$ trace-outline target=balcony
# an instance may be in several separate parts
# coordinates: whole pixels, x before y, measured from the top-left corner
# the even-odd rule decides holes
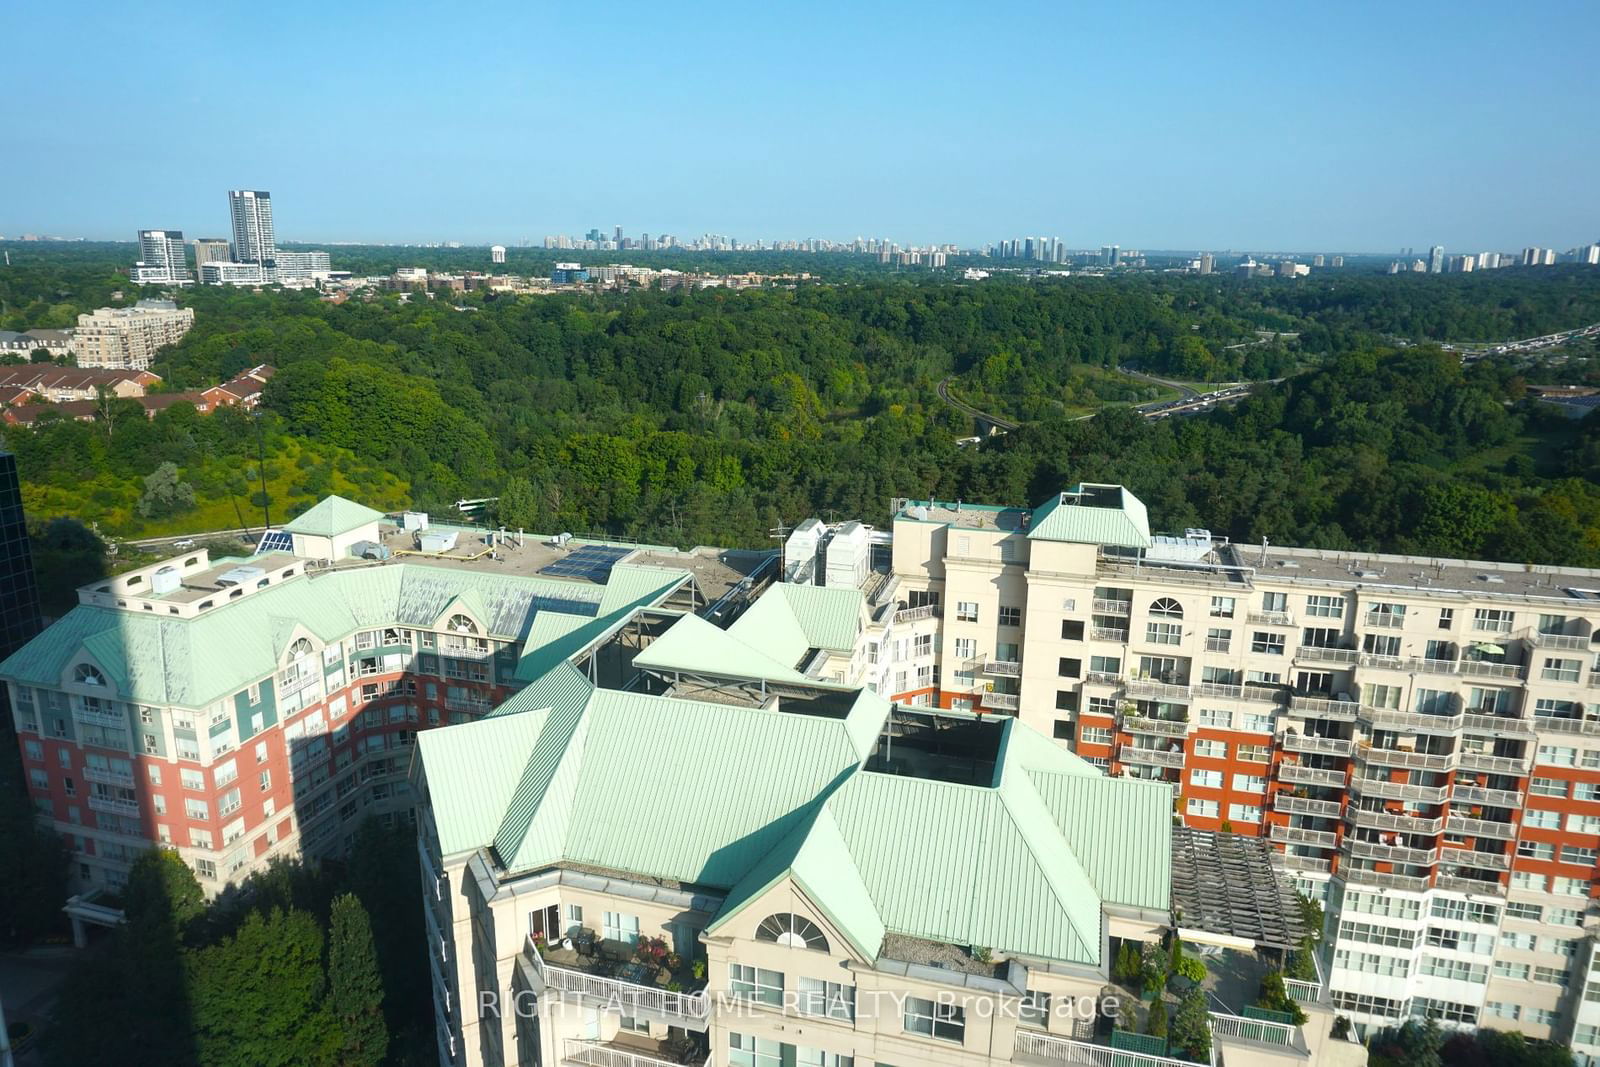
[[[1520,792],[1457,784],[1451,788],[1451,801],[1500,807],[1520,808],[1523,802],[1523,796]]]
[[[1470,660],[1460,660],[1458,666],[1461,674],[1470,677],[1482,677],[1521,680],[1526,676],[1526,668],[1522,665]]]
[[[1283,860],[1284,867],[1288,869],[1319,873],[1329,873],[1331,869],[1331,860],[1295,855],[1284,855]]]
[[[1007,677],[1019,677],[1021,672],[1021,662],[1001,660],[986,660],[982,663],[981,670],[984,675]]]
[[[1587,651],[1591,646],[1590,638],[1584,635],[1550,634],[1531,631],[1525,637],[1535,648],[1583,651]]]
[[[1428,888],[1428,879],[1424,877],[1385,873],[1342,866],[1340,872],[1348,883],[1352,885],[1376,887],[1420,892]]]
[[[1112,615],[1131,616],[1132,609],[1131,601],[1095,598],[1092,602],[1094,613]]]
[[[1179,701],[1186,702],[1192,699],[1192,690],[1186,685],[1178,685],[1144,679],[1135,679],[1125,682],[1125,691],[1129,697],[1167,701]]]
[[[1345,771],[1339,770],[1329,770],[1303,766],[1297,763],[1285,763],[1279,766],[1278,776],[1280,780],[1296,784],[1342,787],[1346,781]]]
[[[107,768],[97,768],[91,765],[85,767],[82,773],[85,780],[99,783],[132,788],[135,782],[132,772],[120,772]]]
[[[1337,836],[1334,832],[1320,831],[1299,827],[1283,826],[1274,824],[1270,827],[1269,836],[1271,840],[1283,843],[1329,849],[1337,847]]]
[[[1352,808],[1348,814],[1354,824],[1361,827],[1384,830],[1435,836],[1442,831],[1444,819],[1437,817],[1432,818]]]
[[[93,811],[133,817],[137,818],[140,814],[137,800],[102,795],[92,792],[87,795],[88,806]]]
[[[1277,704],[1282,703],[1288,692],[1284,686],[1245,682],[1242,695],[1244,700]]]
[[[1513,840],[1517,832],[1516,827],[1509,823],[1471,818],[1463,815],[1451,814],[1446,821],[1446,827],[1450,833],[1463,837],[1486,838],[1501,840]]]
[[[1440,874],[1435,881],[1436,888],[1471,894],[1484,894],[1502,897],[1506,896],[1506,887],[1497,880],[1476,879],[1453,875]]]
[[[1441,861],[1479,869],[1502,871],[1510,870],[1510,856],[1503,852],[1495,852],[1447,846],[1441,850]]]
[[[1189,724],[1187,720],[1174,720],[1155,717],[1128,715],[1122,720],[1122,728],[1129,733],[1145,733],[1171,737],[1182,737],[1187,735]]]
[[[127,730],[128,720],[120,710],[111,710],[92,708],[83,706],[80,701],[75,699],[72,708],[72,717],[78,721],[94,725],[115,729]]]
[[[1341,814],[1344,805],[1339,801],[1314,799],[1294,796],[1287,792],[1280,791],[1274,795],[1273,810],[1282,813],[1334,818]]]
[[[1446,735],[1459,732],[1465,720],[1461,714],[1437,714],[1418,712],[1407,712],[1394,709],[1362,706],[1359,717],[1362,721],[1376,728],[1400,732],[1419,732]]]
[[[1129,631],[1125,629],[1120,629],[1100,627],[1092,627],[1090,631],[1091,639],[1121,643],[1127,643],[1129,635]]]
[[[1214,1039],[1220,1042],[1240,1041],[1281,1047],[1295,1051],[1297,1059],[1309,1057],[1309,1053],[1299,1027],[1292,1024],[1211,1012],[1209,1016],[1210,1028]]]
[[[444,702],[447,709],[455,711],[463,711],[478,714],[484,714],[494,706],[489,700],[479,697],[455,697],[447,696]]]
[[[1360,709],[1359,705],[1354,701],[1334,700],[1297,694],[1290,697],[1289,710],[1292,715],[1324,718],[1339,721],[1354,721]]]
[[[1518,775],[1526,774],[1531,765],[1531,760],[1529,756],[1509,757],[1468,751],[1464,751],[1458,754],[1458,765],[1461,769]]]
[[[1565,733],[1575,733],[1591,735],[1600,735],[1600,718],[1574,718],[1536,714],[1533,720],[1534,727],[1538,730],[1544,730]]]
[[[643,966],[604,956],[584,957],[571,950],[552,948],[541,962],[545,988],[573,995],[587,1003],[637,1019],[643,1018],[700,1032],[707,1030],[713,1000],[703,992],[685,993],[671,991],[655,984],[647,984],[648,973]],[[524,955],[537,955],[537,951],[530,945],[524,949]]]
[[[1115,687],[1122,686],[1122,676],[1116,673],[1097,671],[1089,671],[1086,676],[1086,681],[1091,684]]]
[[[1534,739],[1536,735],[1532,724],[1526,720],[1510,716],[1487,713],[1468,709],[1463,718],[1463,729],[1472,732],[1512,738]]]
[[[1353,743],[1350,739],[1322,737],[1291,731],[1284,734],[1281,744],[1285,750],[1295,752],[1328,754],[1338,756],[1348,756],[1352,750]]]
[[[1182,767],[1184,762],[1184,753],[1182,749],[1170,750],[1146,748],[1129,745],[1121,747],[1117,757],[1120,762],[1173,768]]]
[[[937,605],[928,604],[915,607],[897,610],[894,615],[894,622],[899,623],[907,623],[934,617],[938,610]]]
[[[697,1067],[709,1067],[714,1059],[702,1048],[692,1046],[692,1050],[671,1058],[663,1043],[651,1042],[652,1052],[638,1046],[578,1039],[565,1039],[560,1063],[577,1067],[680,1067],[687,1064]]]
[[[1216,682],[1201,681],[1193,689],[1198,696],[1225,699],[1243,699],[1243,686]]]
[[[1404,627],[1405,615],[1387,612],[1373,612],[1369,611],[1364,616],[1365,625],[1377,628],[1395,629]]]
[[[1294,653],[1294,659],[1306,662],[1331,663],[1347,665],[1358,663],[1360,653],[1354,649],[1333,647],[1301,646]]]
[[[1289,612],[1271,611],[1252,611],[1247,614],[1249,624],[1285,627],[1292,627],[1296,625],[1293,614]]]
[[[1375,797],[1428,804],[1439,804],[1444,802],[1448,792],[1445,786],[1425,786],[1394,782],[1388,779],[1372,778],[1358,775],[1352,779],[1351,787],[1354,792],[1366,797]]]
[[[996,692],[985,692],[982,696],[980,703],[982,707],[1001,710],[1016,711],[1019,706],[1019,695]]]
[[[1367,745],[1356,748],[1356,758],[1370,765],[1425,770],[1441,771],[1449,769],[1454,764],[1454,757],[1449,754],[1426,753],[1407,750],[1382,748]]]
[[[1434,849],[1418,849],[1359,840],[1345,839],[1344,850],[1352,857],[1380,862],[1397,863],[1415,866],[1431,866],[1439,861]]]

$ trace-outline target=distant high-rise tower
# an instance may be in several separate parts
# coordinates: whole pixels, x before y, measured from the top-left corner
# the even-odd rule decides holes
[[[270,194],[265,191],[236,190],[228,192],[232,224],[234,260],[240,263],[255,263],[265,267],[275,262],[276,250]]]
[[[232,262],[232,254],[228,240],[223,238],[202,238],[193,240],[196,276],[204,264],[214,262]]]
[[[1444,250],[1443,246],[1436,245],[1431,247],[1428,266],[1428,272],[1437,274],[1444,271],[1445,263]]]
[[[1210,252],[1200,254],[1199,261],[1199,273],[1203,275],[1208,275],[1214,272],[1214,257]]]
[[[131,280],[139,284],[181,284],[192,279],[187,265],[182,231],[172,230],[139,230],[138,235],[140,248],[138,261],[133,268]]]
[[[40,631],[40,609],[21,499],[19,475],[15,457],[8,452],[0,452],[0,660],[5,659]]]
[[[491,247],[491,262],[495,264],[504,264],[506,261],[506,247],[499,245],[495,245]]]

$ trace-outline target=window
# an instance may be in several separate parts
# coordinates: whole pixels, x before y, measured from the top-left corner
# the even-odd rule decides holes
[[[79,664],[74,669],[73,678],[75,682],[82,685],[104,687],[106,683],[104,675],[94,666],[87,664]]]
[[[762,1003],[781,1006],[784,1000],[784,975],[780,972],[730,962],[729,969],[730,992],[736,996]]]
[[[1258,631],[1252,634],[1251,650],[1255,653],[1283,656],[1285,650],[1285,635],[1275,633]]]
[[[1013,606],[999,606],[998,611],[998,622],[999,626],[1016,627],[1021,626],[1021,608]]]
[[[1579,677],[1582,665],[1582,660],[1545,657],[1542,668],[1541,677],[1545,680],[1550,680],[1562,682],[1576,682]]]
[[[931,655],[933,650],[933,634],[919,634],[914,637],[913,644],[913,656],[919,657]]]
[[[1577,757],[1575,748],[1562,746],[1540,745],[1537,750],[1537,763],[1556,766],[1575,766]]]
[[[1313,595],[1307,597],[1306,606],[1306,613],[1309,617],[1326,618],[1342,618],[1345,605],[1345,598],[1337,596]]]
[[[977,654],[976,638],[955,638],[954,643],[954,654],[957,659],[964,661],[975,658]]]
[[[1050,1012],[1051,998],[1049,994],[1029,989],[1023,994],[1019,1006],[1019,1021],[1023,1024],[1042,1028],[1046,1028]]]
[[[956,621],[969,622],[979,622],[979,607],[977,602],[963,601],[957,601]]]
[[[1235,773],[1232,778],[1232,787],[1235,791],[1255,793],[1265,793],[1267,782],[1265,776],[1242,774]]]
[[[1211,596],[1209,616],[1217,618],[1231,618],[1235,617],[1236,603],[1234,597]]]
[[[1108,728],[1084,727],[1081,733],[1081,739],[1084,743],[1097,744],[1111,744],[1114,732]]]
[[[1206,640],[1206,651],[1226,653],[1230,651],[1232,631],[1224,628],[1208,628]]]
[[[1078,693],[1068,690],[1057,690],[1055,706],[1057,710],[1070,711],[1076,711],[1078,707]]]
[[[1575,782],[1573,790],[1573,800],[1590,801],[1600,800],[1600,783],[1588,782]]]
[[[1424,974],[1445,978],[1476,983],[1486,983],[1488,978],[1488,968],[1483,965],[1423,955],[1420,971]]]
[[[1061,657],[1058,661],[1058,673],[1059,677],[1078,678],[1082,675],[1082,660],[1077,658]]]
[[[36,761],[43,761],[43,749],[40,741],[28,739],[24,743],[24,747],[26,756],[29,760]],[[158,768],[152,765],[151,770],[158,773]]]
[[[1408,976],[1410,968],[1410,961],[1402,957],[1340,949],[1334,953],[1334,967],[1342,969],[1389,976],[1404,977]]]
[[[1474,610],[1473,621],[1473,629],[1479,631],[1506,633],[1511,632],[1513,620],[1513,612],[1501,609],[1478,608]]]
[[[258,787],[261,792],[266,792],[270,791],[271,785],[271,778],[270,771],[261,771],[258,777]]]
[[[1061,638],[1065,640],[1080,641],[1084,639],[1084,623],[1080,620],[1063,620],[1061,626]]]
[[[1223,772],[1218,770],[1193,769],[1190,775],[1190,784],[1206,788],[1220,789],[1223,784]]]
[[[822,1016],[849,1021],[854,1018],[854,986],[801,976],[797,979],[799,995],[797,1005],[799,1011],[804,1014]]]
[[[606,911],[603,915],[602,935],[604,939],[622,942],[631,945],[638,943],[640,935],[640,922],[637,915]]]
[[[729,1033],[730,1050],[728,1060],[730,1067],[785,1067],[786,1052],[792,1057],[794,1047],[776,1041],[737,1033]]]
[[[203,821],[209,819],[210,812],[209,805],[204,801],[191,798],[186,798],[184,802],[186,815],[191,819]]]
[[[1260,806],[1235,803],[1229,806],[1228,817],[1230,821],[1254,824],[1261,822],[1261,810]]]
[[[619,1029],[625,1032],[644,1035],[648,1035],[650,1031],[649,1021],[639,1020],[627,1015],[621,1015],[619,1021]]]
[[[1217,818],[1219,813],[1219,803],[1215,800],[1210,800],[1194,797],[1189,797],[1186,803],[1187,815],[1205,818]]]
[[[964,1041],[964,1010],[958,1006],[920,998],[908,997],[905,1002],[904,1028],[906,1032],[957,1042]]]
[[[1177,645],[1181,643],[1182,635],[1182,623],[1163,623],[1151,621],[1147,623],[1146,641],[1150,644]]]
[[[1228,743],[1212,739],[1196,739],[1193,744],[1193,754],[1200,757],[1215,759],[1227,759]]]
[[[1248,745],[1240,744],[1236,750],[1236,758],[1241,761],[1248,762],[1268,762],[1270,753],[1268,746],[1260,745]]]
[[[1328,627],[1309,627],[1302,630],[1301,645],[1312,648],[1337,648],[1342,635],[1340,629]]]
[[[1559,896],[1566,896],[1583,897],[1588,895],[1589,882],[1588,878],[1555,877],[1550,880],[1550,893]]]
[[[819,927],[806,917],[791,913],[780,913],[766,917],[758,927],[755,936],[757,940],[777,943],[791,947],[802,948],[825,952],[829,950],[828,942]]]
[[[1526,903],[1512,902],[1507,904],[1506,918],[1534,922],[1541,921],[1543,911],[1542,906]]]
[[[1576,814],[1567,816],[1567,831],[1588,834],[1600,834],[1600,816],[1594,815],[1581,815]]]
[[[1183,619],[1183,609],[1175,599],[1163,597],[1156,600],[1151,604],[1149,611],[1152,616],[1160,618]]]
[[[1453,694],[1447,692],[1427,689],[1418,689],[1415,694],[1414,711],[1423,714],[1446,715],[1451,712],[1453,705]]]
[[[202,771],[184,768],[179,770],[182,788],[186,790],[204,792],[207,788],[205,777]]]
[[[1532,969],[1532,981],[1540,983],[1565,986],[1569,983],[1569,973],[1566,969],[1537,966]]]
[[[1338,939],[1358,941],[1390,947],[1410,949],[1414,946],[1418,935],[1416,931],[1381,925],[1341,920],[1338,931]]]
[[[1514,963],[1506,961],[1496,961],[1493,965],[1493,972],[1496,977],[1501,977],[1524,981],[1528,980],[1531,970],[1531,965],[1523,963]]]

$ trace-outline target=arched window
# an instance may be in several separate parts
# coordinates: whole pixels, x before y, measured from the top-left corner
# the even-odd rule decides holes
[[[451,616],[447,624],[447,629],[453,633],[474,634],[478,633],[478,627],[472,620],[463,614],[458,613]]]
[[[802,916],[791,913],[778,913],[763,919],[756,932],[756,940],[778,943],[782,945],[826,952],[829,948],[826,938],[814,922]]]
[[[311,642],[306,638],[302,637],[294,641],[289,648],[287,658],[290,660],[297,660],[310,654],[313,650]]]
[[[74,671],[74,681],[80,684],[94,686],[106,686],[106,680],[101,672],[93,666],[88,664],[78,664]]]
[[[1149,609],[1152,616],[1183,619],[1183,610],[1180,604],[1173,599],[1163,597],[1154,601]]]

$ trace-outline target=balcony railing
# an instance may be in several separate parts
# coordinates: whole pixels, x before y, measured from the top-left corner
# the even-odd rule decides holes
[[[1403,628],[1406,615],[1386,612],[1367,612],[1364,616],[1364,621],[1366,625],[1379,628]]]
[[[1001,660],[987,660],[983,662],[981,669],[984,674],[993,676],[1014,677],[1020,676],[1021,670],[1020,662]]]
[[[1394,782],[1386,779],[1373,778],[1357,775],[1351,782],[1352,791],[1364,796],[1432,804],[1444,803],[1448,791],[1446,786],[1425,786]]]
[[[1246,1040],[1273,1045],[1300,1048],[1303,1044],[1298,1027],[1292,1024],[1248,1018],[1213,1012],[1208,1015],[1213,1036]]]
[[[704,1031],[710,1015],[711,998],[703,994],[686,994],[649,986],[643,986],[614,978],[604,977],[573,969],[546,964],[544,968],[546,987],[595,1001],[606,1010],[620,1010],[622,1014],[634,1018],[644,1016],[662,1019],[671,1024]]]
[[[1201,681],[1194,688],[1196,693],[1201,696],[1225,699],[1241,699],[1243,695],[1243,686],[1217,682]]]
[[[1246,682],[1243,687],[1242,698],[1246,700],[1277,704],[1283,701],[1287,693],[1286,687],[1281,686]]]
[[[1118,758],[1120,762],[1171,767],[1181,767],[1184,762],[1184,754],[1181,749],[1171,750],[1144,748],[1128,745],[1119,749]]]
[[[599,1042],[576,1039],[565,1039],[563,1047],[561,1062],[576,1067],[681,1067],[681,1061],[663,1059],[639,1051]],[[696,1067],[708,1067],[714,1060],[709,1056]]]
[[[1091,637],[1095,640],[1099,640],[1123,643],[1128,642],[1129,630],[1121,629],[1101,627],[1091,627]]]
[[[490,710],[493,706],[489,700],[479,697],[453,697],[447,696],[444,702],[446,707],[451,710],[484,713]]]
[[[1600,735],[1600,718],[1574,718],[1536,714],[1532,722],[1536,729],[1556,732]]]
[[[105,727],[126,730],[129,721],[119,709],[111,711],[86,707],[74,700],[72,710],[72,717],[79,721]]]
[[[1283,763],[1279,769],[1279,776],[1281,780],[1297,784],[1333,786],[1344,786],[1346,779],[1345,772],[1338,770],[1330,770],[1308,767],[1295,763]]]
[[[90,792],[87,797],[88,806],[91,810],[105,813],[137,817],[139,813],[139,806],[137,801],[123,798],[106,796]]]
[[[109,769],[97,768],[91,765],[84,768],[83,777],[88,781],[119,786],[132,787],[135,780],[132,772],[120,772]]]
[[[1092,684],[1111,686],[1121,686],[1123,680],[1121,675],[1112,672],[1094,671],[1089,671],[1086,676],[1086,681]]]
[[[1290,697],[1290,713],[1299,715],[1326,718],[1338,721],[1354,721],[1361,707],[1356,703],[1351,701],[1333,700],[1296,694]]]
[[[1451,798],[1455,801],[1501,807],[1517,808],[1523,804],[1523,795],[1516,791],[1496,789],[1458,784],[1452,787]]]
[[[1187,720],[1174,720],[1155,717],[1129,715],[1123,719],[1122,728],[1131,733],[1146,733],[1174,737],[1181,737],[1187,734],[1189,725]]]
[[[1293,796],[1289,793],[1280,791],[1274,797],[1273,810],[1281,813],[1296,814],[1324,817],[1338,817],[1343,809],[1341,801],[1321,800]]]
[[[1019,706],[1019,695],[996,692],[985,692],[981,698],[981,707],[1015,711]]]
[[[1526,676],[1526,669],[1523,665],[1501,663],[1486,661],[1462,660],[1458,662],[1460,673],[1467,676],[1513,679],[1520,680]]]
[[[1322,848],[1337,848],[1337,835],[1332,832],[1312,830],[1307,828],[1284,826],[1273,824],[1269,831],[1269,839],[1280,842]]]
[[[1430,818],[1352,808],[1348,814],[1355,825],[1372,829],[1389,830],[1433,836],[1441,832],[1444,820],[1438,817]]]
[[[1346,839],[1344,843],[1344,850],[1353,857],[1383,862],[1398,863],[1416,866],[1431,866],[1439,862],[1435,850],[1410,848],[1401,846],[1387,845],[1366,841]]]
[[[1490,852],[1452,847],[1446,847],[1441,850],[1441,859],[1445,862],[1471,867],[1501,871],[1510,869],[1510,857],[1503,852]]]
[[[1192,697],[1192,690],[1186,685],[1178,685],[1143,679],[1133,679],[1126,682],[1125,687],[1127,694],[1131,697],[1170,701],[1189,701]]]
[[[1391,874],[1356,868],[1347,865],[1341,867],[1341,873],[1348,884],[1419,892],[1427,889],[1428,881],[1426,877]]]
[[[1282,747],[1288,751],[1331,754],[1341,756],[1347,756],[1352,752],[1353,743],[1350,739],[1322,737],[1291,731],[1285,733],[1282,740]]]
[[[1458,765],[1461,769],[1520,775],[1526,773],[1531,763],[1530,756],[1510,757],[1467,751],[1459,752]]]
[[[1463,718],[1463,729],[1477,733],[1486,733],[1503,736],[1533,738],[1534,734],[1533,724],[1526,720],[1510,716],[1478,712],[1468,709]]]
[[[1527,635],[1527,639],[1536,647],[1544,649],[1557,649],[1587,651],[1591,646],[1590,638],[1584,635],[1552,634],[1541,633],[1537,631],[1530,631]]]
[[[1471,818],[1463,815],[1451,814],[1446,821],[1446,828],[1453,834],[1466,837],[1489,838],[1503,840],[1513,840],[1516,835],[1516,827],[1508,823]]]
[[[937,605],[927,604],[921,606],[897,610],[894,615],[895,623],[905,623],[934,617],[938,610]]]
[[[1289,869],[1321,873],[1327,873],[1331,871],[1331,861],[1327,859],[1293,855],[1285,855],[1283,859],[1284,866]]]
[[[1048,1062],[1074,1065],[1074,1067],[1195,1067],[1190,1061],[1123,1049],[1062,1037],[1031,1029],[1019,1028],[1015,1031],[1014,1054],[1022,1054]]]
[[[1362,706],[1359,717],[1364,722],[1378,728],[1400,732],[1424,732],[1438,734],[1454,734],[1462,728],[1464,720],[1461,714],[1437,714],[1421,712],[1407,712],[1396,709]]]
[[[1355,751],[1356,758],[1371,765],[1440,771],[1449,769],[1453,765],[1454,757],[1450,754],[1423,753],[1409,750],[1384,748],[1368,745],[1357,747]]]
[[[1506,893],[1506,887],[1497,880],[1476,879],[1453,875],[1440,874],[1435,883],[1437,888],[1471,894],[1476,893],[1504,897]]]
[[[1348,648],[1313,646],[1301,646],[1294,652],[1294,658],[1302,661],[1344,664],[1353,664],[1358,662],[1360,654],[1357,650]]]
[[[1130,616],[1132,611],[1131,601],[1095,598],[1092,603],[1094,612],[1102,614]]]
[[[1247,614],[1248,622],[1252,624],[1286,627],[1291,627],[1295,625],[1295,620],[1292,613],[1279,611],[1252,611]]]

